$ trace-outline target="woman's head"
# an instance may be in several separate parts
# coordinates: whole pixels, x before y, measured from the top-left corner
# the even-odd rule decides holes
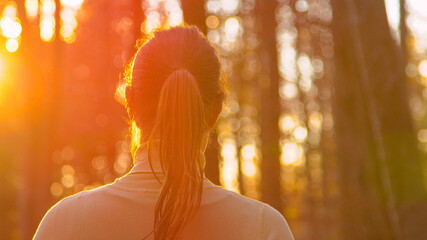
[[[179,72],[179,76],[185,77],[183,81],[194,78],[194,82],[198,89],[203,103],[203,114],[200,114],[204,121],[204,130],[208,131],[215,119],[215,108],[221,100],[221,96],[226,90],[225,84],[220,77],[220,62],[217,53],[208,41],[196,27],[187,27],[179,26],[156,32],[139,49],[133,59],[131,76],[128,80],[126,92],[128,107],[135,122],[142,132],[142,137],[143,141],[148,139],[154,128],[162,88],[167,84],[169,79],[174,79],[175,73]]]
[[[171,239],[177,234],[196,211],[200,203],[203,184],[203,171],[205,162],[203,153],[207,143],[209,132],[216,123],[218,115],[221,110],[223,98],[228,89],[221,75],[220,61],[216,51],[199,30],[195,27],[178,26],[164,30],[158,31],[139,48],[132,61],[130,70],[126,77],[126,104],[130,118],[141,134],[140,138],[133,138],[148,142],[149,154],[151,143],[156,139],[156,149],[159,153],[161,165],[164,171],[163,187],[156,206],[154,229],[155,239]]]

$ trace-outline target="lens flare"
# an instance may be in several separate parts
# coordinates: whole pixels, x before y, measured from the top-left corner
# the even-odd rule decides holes
[[[16,52],[19,46],[19,43],[17,39],[8,39],[6,42],[6,47],[7,51],[12,52],[10,53]]]

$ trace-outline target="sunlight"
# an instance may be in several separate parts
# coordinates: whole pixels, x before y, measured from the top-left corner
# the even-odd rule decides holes
[[[421,76],[424,76],[422,77],[427,78],[427,60],[422,60],[424,61],[421,61],[418,67],[418,70]]]
[[[244,160],[243,162],[242,171],[245,176],[250,177],[254,177],[256,173],[256,167],[253,161],[251,160]]]
[[[67,188],[70,188],[74,186],[76,182],[75,173],[75,171],[73,167],[69,165],[64,165],[61,169],[62,176],[61,181],[62,185]]]
[[[424,16],[427,16],[427,12],[424,10],[427,9],[427,1],[423,0],[407,0],[407,4],[412,10],[416,10]]]
[[[54,15],[56,7],[55,2],[52,0],[43,0],[41,1],[40,32],[40,36],[43,41],[48,42],[52,41],[54,37],[55,33],[55,20]]]
[[[1,101],[2,93],[1,95],[3,88],[2,90],[3,77],[4,65],[2,56],[0,56],[0,99]]]
[[[62,0],[61,3],[63,7],[60,14],[62,24],[60,29],[60,33],[62,40],[69,44],[74,43],[76,39],[76,35],[75,31],[78,25],[77,19],[76,18],[77,12],[81,7],[84,1],[82,0]]]
[[[221,6],[218,0],[208,0],[206,3],[206,7],[207,11],[211,12],[212,13],[218,13],[219,9],[220,11]]]
[[[41,7],[42,17],[47,16],[53,16],[55,12],[56,8],[55,2],[52,0],[42,0],[41,3]]]
[[[282,85],[279,90],[280,96],[281,98],[286,99],[290,99],[295,98],[298,94],[298,88],[296,84],[292,83],[286,83]]]
[[[279,120],[279,126],[282,132],[284,132],[284,133],[292,131],[295,128],[296,124],[296,123],[293,117],[289,115],[282,114],[281,118]]]
[[[422,21],[413,21],[413,17],[411,12],[415,12],[415,14],[425,17],[427,16],[427,13],[421,9],[427,9],[427,1],[423,0],[407,0],[406,3],[409,13],[407,17],[407,23],[409,27],[413,30],[415,30],[415,34],[425,31],[425,25],[420,23]],[[400,14],[400,7],[399,0],[384,0],[385,2],[387,16],[390,27],[394,38],[398,39],[400,38],[399,34]]]
[[[250,145],[246,145],[242,147],[241,153],[243,158],[246,159],[253,159],[256,155],[256,147],[252,144],[248,144]]]
[[[221,172],[221,180],[224,187],[229,190],[233,191],[238,192],[238,184],[237,179],[238,175],[238,168],[236,156],[237,153],[235,143],[230,139],[229,138],[224,145],[222,145],[221,153],[222,159],[223,157]]]
[[[107,158],[104,156],[98,156],[94,158],[93,157],[92,163],[92,167],[97,170],[99,171],[105,168],[107,164]]]
[[[299,70],[303,78],[310,78],[312,74],[313,71],[310,58],[305,54],[301,54],[298,58],[297,63]]]
[[[3,16],[11,18],[15,18],[17,15],[17,7],[15,2],[11,1],[9,1],[3,11]]]
[[[61,0],[61,6],[62,4],[65,8],[66,7],[76,10],[80,9],[84,1],[85,0]]]
[[[312,83],[313,69],[310,58],[305,54],[301,54],[298,59],[297,62],[298,69],[301,76],[300,80],[299,85],[302,91],[307,92],[311,91]]]
[[[301,159],[302,159],[304,152],[304,151],[301,145],[298,144],[293,142],[288,142],[283,145],[282,150],[281,160],[284,165],[299,164]]]
[[[254,159],[256,155],[256,146],[252,144],[248,144],[248,145],[243,146],[241,150],[241,154],[243,158],[242,171],[245,176],[251,177],[255,176],[256,172],[256,165],[255,167]]]
[[[37,19],[36,18],[38,14],[39,9],[39,5],[38,0],[26,0],[25,2],[26,16],[31,20]]]
[[[419,141],[423,143],[427,143],[427,129],[421,129],[420,131],[419,129],[417,136]]]
[[[0,27],[1,33],[3,36],[7,38],[5,45],[7,51],[13,53],[11,52],[16,52],[19,46],[19,42],[18,40],[20,36],[22,31],[22,27],[17,16],[17,7],[15,3],[13,2],[8,2],[2,13],[2,17],[0,21]]]
[[[295,7],[297,11],[302,13],[307,11],[308,9],[308,4],[306,0],[299,0],[295,3]]]
[[[238,100],[233,96],[225,106],[221,112],[218,124],[218,138],[221,145],[220,151],[221,155],[220,168],[220,182],[225,188],[236,192],[240,192],[239,174],[243,175],[252,181],[257,171],[254,159],[256,159],[256,146],[248,143],[249,141],[242,143],[237,140],[237,132],[242,131],[242,135],[246,135],[245,128],[250,125],[242,126],[242,116],[237,116],[241,109]],[[222,54],[232,56],[234,52],[237,52],[242,45],[242,37],[244,33],[243,21],[239,13],[242,3],[240,0],[206,0],[205,7],[208,17],[204,20],[208,29],[207,34],[208,39],[219,49]],[[224,70],[229,74],[233,66],[229,59],[225,56],[223,59]],[[253,191],[254,185],[241,187],[248,187],[247,192]],[[246,136],[242,138],[247,140]]]
[[[321,59],[315,58],[312,61],[312,63],[313,71],[317,73],[322,73],[323,71],[324,66],[323,65],[323,61]]]
[[[234,143],[229,142],[229,143],[224,144],[222,149],[221,154],[224,158],[231,159],[229,158],[234,158],[236,154],[236,148],[234,144]]]
[[[69,175],[74,175],[75,173],[75,171],[73,167],[69,165],[64,165],[61,169],[61,173],[64,175],[71,174]]]
[[[308,123],[309,127],[312,132],[316,133],[320,132],[322,126],[323,118],[322,114],[321,113],[316,111],[317,112],[314,112],[310,113]]]
[[[168,16],[168,22],[170,26],[175,26],[181,24],[183,21],[183,13],[179,3],[177,0],[166,0],[165,4],[165,8],[167,12]]]
[[[237,0],[219,0],[219,3],[223,11],[228,14],[235,14],[239,8],[239,1]]]
[[[146,19],[142,28],[146,32],[151,32],[156,29],[164,25],[175,26],[181,24],[183,21],[183,13],[179,1],[175,0],[151,0],[144,3],[143,6],[146,17]],[[162,12],[159,6],[164,6],[165,12]]]
[[[43,18],[40,22],[40,36],[42,40],[48,42],[52,40],[53,40],[55,27],[55,19],[52,17],[43,17]]]
[[[209,28],[214,29],[218,27],[220,22],[217,16],[213,15],[211,15],[206,18],[206,24]]]
[[[296,64],[296,57],[297,53],[294,47],[297,35],[295,29],[286,29],[278,32],[278,45],[279,43],[278,58],[279,72],[282,78],[289,82],[297,82],[297,70],[295,66]]]
[[[141,132],[139,128],[137,126],[135,122],[136,121],[132,121],[132,124],[131,129],[133,138],[132,141],[134,143],[139,143],[140,141],[141,136]]]
[[[3,16],[0,22],[1,32],[2,30],[2,35],[8,38],[16,38],[21,34],[22,28],[16,17],[17,11],[16,6],[13,1],[8,3],[8,4],[3,11],[2,16],[3,14]]]
[[[55,182],[51,184],[50,191],[53,196],[58,197],[61,195],[62,195],[64,189],[63,188],[61,184],[56,182]]]
[[[380,90],[383,82],[393,80],[391,73],[406,73],[405,88],[409,93],[386,96],[374,107],[392,113],[402,110],[405,118],[415,121],[411,133],[417,141],[408,142],[413,150],[420,147],[422,159],[427,151],[427,23],[427,0],[406,0],[407,22],[406,49],[391,42],[390,33],[399,40],[400,0],[384,0],[377,4],[365,1],[350,0],[359,11],[352,11],[345,2],[326,0],[279,0],[273,1],[251,0],[206,0],[198,2],[175,0],[111,1],[58,0],[4,0],[0,14],[0,34],[3,38],[0,47],[0,107],[4,148],[1,157],[5,160],[4,175],[11,177],[7,183],[16,194],[4,194],[9,202],[27,204],[30,208],[14,207],[12,215],[22,217],[23,223],[16,227],[15,218],[11,227],[21,234],[34,230],[35,216],[27,214],[75,193],[109,183],[126,174],[137,163],[136,148],[141,140],[141,131],[137,125],[148,129],[155,119],[158,92],[164,83],[162,78],[179,68],[187,68],[199,82],[211,75],[222,84],[229,80],[229,90],[205,151],[205,177],[226,189],[260,201],[269,201],[288,219],[291,229],[298,226],[297,237],[316,237],[336,240],[344,227],[334,204],[325,204],[331,199],[339,203],[354,199],[347,193],[367,187],[356,181],[343,187],[339,183],[355,177],[340,170],[353,168],[366,178],[378,180],[375,171],[357,161],[346,161],[346,157],[366,156],[364,145],[372,140],[369,128],[360,130],[351,122],[357,115],[369,123],[372,119],[362,104],[377,98],[358,92],[357,76],[366,67],[374,95]],[[198,27],[214,47],[219,61],[201,47],[183,44],[184,50],[162,56],[160,50],[138,52],[141,45],[157,46],[146,41],[155,35],[151,32],[182,24],[185,17],[190,24]],[[126,111],[113,101],[112,92],[116,89],[116,98],[126,107],[134,107],[126,98],[126,81],[136,89],[135,94],[146,93],[138,89],[148,82],[149,70],[159,73],[157,88],[139,100],[152,99],[152,105],[143,103]],[[340,35],[353,26],[352,20],[369,20],[369,24],[358,24],[362,49],[376,50],[379,44],[380,52],[364,51],[357,55],[353,45],[354,36]],[[192,66],[206,52],[216,64],[207,64],[210,74]],[[390,65],[391,53],[397,49],[404,50],[405,58]],[[199,83],[203,103],[222,91],[209,92]],[[141,72],[142,80],[131,78],[136,55],[142,62],[133,73]],[[166,44],[174,44],[182,40],[179,35],[164,35]],[[380,79],[370,70],[375,64],[375,71],[390,74]],[[157,60],[151,69],[144,69],[145,60]],[[360,132],[363,141],[352,141],[351,137]],[[33,189],[43,189],[49,196],[41,196]],[[358,98],[355,108],[345,101]],[[13,166],[28,164],[21,173]],[[407,138],[396,135],[396,140],[405,143]],[[380,118],[378,124],[382,126],[390,120]],[[180,28],[175,28],[168,33],[179,34]],[[383,46],[370,38],[382,39]],[[373,36],[364,36],[365,32],[374,32]],[[357,61],[361,69],[352,67]],[[406,121],[390,119],[400,124]],[[326,220],[327,230],[321,230]],[[386,156],[394,154],[387,149]],[[350,35],[359,35],[352,30]]]
[[[224,26],[225,36],[225,40],[231,42],[237,41],[236,40],[236,39],[242,32],[242,27],[240,22],[238,18],[236,17],[229,17],[225,22]]]
[[[20,23],[9,17],[3,17],[0,22],[1,32],[2,30],[2,35],[8,38],[17,38],[21,34],[22,28],[20,24]]]
[[[146,32],[150,32],[154,30],[156,28],[160,26],[160,14],[156,11],[152,11],[147,15],[146,22],[145,30]]]
[[[296,141],[300,142],[304,142],[306,140],[308,132],[306,128],[300,126],[296,128],[295,129],[293,133],[293,135]]]
[[[122,174],[127,170],[130,165],[132,161],[132,160],[129,155],[125,153],[120,153],[118,157],[114,164],[114,170],[118,173]]]
[[[391,31],[393,35],[396,39],[399,39],[399,34],[400,14],[400,7],[399,0],[385,0],[386,11],[389,24],[390,28],[391,26]]]
[[[10,53],[16,52],[19,46],[19,43],[17,39],[8,39],[6,42],[6,47],[7,51],[12,52]]]
[[[75,176],[70,174],[66,174],[61,178],[61,182],[64,187],[69,188],[73,187],[75,185],[76,181],[75,177],[73,177]]]

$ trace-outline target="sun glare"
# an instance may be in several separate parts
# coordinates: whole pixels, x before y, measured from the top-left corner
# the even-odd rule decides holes
[[[374,70],[388,72],[405,71],[406,76],[400,76],[407,93],[379,102],[378,108],[392,111],[395,103],[405,106],[404,117],[414,122],[412,149],[419,147],[422,157],[427,153],[427,19],[427,0],[383,0],[374,6],[365,1],[352,1],[359,11],[350,11],[352,16],[342,15],[348,6],[339,1],[325,0],[194,0],[190,1],[178,0],[93,1],[77,0],[0,0],[0,119],[5,151],[0,151],[3,175],[11,177],[6,185],[19,194],[4,194],[9,202],[21,202],[26,209],[14,208],[4,214],[14,225],[0,228],[0,236],[7,236],[2,229],[15,229],[18,235],[33,231],[37,213],[22,219],[24,228],[16,226],[16,216],[25,215],[70,195],[100,186],[126,174],[140,159],[136,148],[140,145],[143,132],[134,121],[145,120],[129,118],[126,88],[132,84],[138,94],[148,72],[143,71],[142,82],[132,79],[133,63],[162,57],[162,49],[146,53],[139,49],[148,49],[159,39],[154,32],[185,23],[197,26],[215,48],[216,57],[207,56],[222,68],[214,71],[221,86],[228,89],[223,106],[206,148],[206,177],[228,190],[262,201],[269,201],[289,220],[289,226],[298,226],[297,234],[307,238],[338,239],[341,224],[333,203],[352,199],[342,194],[365,187],[356,182],[342,187],[339,182],[353,177],[342,174],[340,165],[372,171],[357,162],[346,162],[343,146],[356,156],[370,140],[370,134],[359,144],[348,137],[360,129],[348,123],[353,115],[362,112],[361,119],[372,120],[362,104],[368,100],[377,100],[359,92],[351,76],[358,76],[359,69],[351,69],[351,63],[362,59],[371,79],[370,65],[375,63],[373,56],[385,61],[396,44],[406,57],[392,69],[385,63]],[[383,51],[342,55],[342,49],[351,49],[354,43],[340,39],[341,29],[353,26],[352,19],[371,19],[385,24],[356,25],[363,38],[354,40],[364,49],[375,49],[375,43],[362,34],[371,28],[384,37],[384,43],[393,35],[395,45],[384,44]],[[173,68],[192,68],[191,63],[199,58],[186,55],[173,62],[170,52],[165,61]],[[203,65],[191,72],[201,82],[205,76]],[[179,27],[173,29],[169,42],[182,40]],[[153,71],[165,75],[170,74],[162,64],[154,64]],[[360,108],[352,108],[347,102],[355,97]],[[121,108],[112,98],[115,89],[116,99],[127,108]],[[14,165],[25,165],[25,171],[20,172]],[[155,106],[149,107],[151,117],[155,117]],[[154,91],[145,96],[156,98],[158,91]],[[210,94],[201,90],[203,101]],[[43,187],[49,196],[38,194]],[[12,239],[30,239],[20,235]],[[373,81],[372,91],[379,90]],[[395,135],[405,141],[406,135]],[[327,221],[328,229],[321,231]],[[399,24],[404,20],[406,29]],[[389,161],[381,168],[387,169]],[[381,117],[379,124],[386,124]],[[399,9],[403,1],[405,9]],[[399,41],[407,46],[398,46]]]
[[[296,124],[296,123],[293,117],[288,115],[282,115],[279,120],[279,126],[282,132],[286,133],[291,131],[295,128]]]
[[[38,0],[26,0],[25,2],[26,14],[28,19],[32,20],[36,19],[36,18],[38,14],[39,8],[39,4]]]
[[[144,24],[141,29],[145,32],[151,32],[156,29],[164,25],[175,26],[181,24],[183,21],[183,13],[179,1],[175,0],[151,0],[143,3],[144,13],[145,11],[146,19]],[[165,12],[160,11],[159,6],[163,5],[165,9]]]
[[[4,69],[4,65],[2,56],[0,56],[0,85],[1,85],[3,74]],[[1,91],[1,86],[0,89]]]
[[[296,143],[292,142],[288,142],[283,145],[281,159],[283,164],[288,165],[295,164],[299,164],[301,159],[302,159],[304,152],[303,147],[300,145]]]
[[[12,52],[10,53],[15,52],[16,52],[19,46],[19,43],[17,39],[8,39],[6,42],[6,47],[7,51]]]
[[[222,183],[225,187],[226,189],[231,190],[236,192],[240,191],[238,189],[237,175],[238,171],[237,172],[238,167],[236,155],[237,153],[236,149],[235,142],[231,140],[228,140],[227,143],[223,144],[222,147],[221,151],[221,155],[223,158],[223,160],[221,172],[221,177]]]
[[[249,177],[253,177],[256,173],[256,167],[254,161],[254,159],[256,155],[256,146],[252,144],[250,144],[243,146],[241,149],[241,154],[243,158],[242,170],[243,174]]]
[[[419,72],[422,77],[427,78],[427,60],[422,60],[424,61],[421,61],[418,67]]]
[[[300,142],[304,142],[307,137],[308,132],[306,128],[300,126],[296,128],[295,129],[293,133],[293,135],[296,141]]]
[[[22,27],[20,23],[20,21],[17,17],[17,7],[15,3],[16,2],[8,2],[2,13],[2,17],[0,21],[0,26],[1,34],[7,39],[5,45],[7,51],[10,52],[16,52],[19,46],[19,39],[22,31]]]
[[[69,44],[74,43],[76,39],[76,36],[75,31],[78,25],[77,17],[77,13],[83,3],[83,0],[62,0],[61,3],[63,7],[60,14],[61,22],[60,34],[63,41]]]
[[[7,38],[17,38],[21,34],[22,28],[19,22],[18,22],[14,19],[5,16],[1,19],[0,24],[2,35]]]
[[[41,1],[40,32],[40,36],[43,41],[48,42],[52,41],[54,39],[55,29],[55,20],[54,15],[56,7],[55,2],[52,0],[43,0]]]

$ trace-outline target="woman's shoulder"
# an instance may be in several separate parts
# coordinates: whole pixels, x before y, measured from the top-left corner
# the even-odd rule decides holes
[[[277,239],[290,240],[294,240],[292,233],[286,220],[282,214],[277,210],[268,204],[264,204],[261,213],[260,226],[262,230],[261,233],[262,234],[261,239]]]
[[[71,213],[76,214],[79,212],[83,212],[88,210],[86,209],[93,209],[101,203],[101,205],[103,201],[99,201],[104,198],[109,187],[109,185],[104,185],[93,189],[85,190],[80,192],[66,197],[57,202],[49,211],[57,215],[59,214],[63,215],[67,215]]]
[[[229,201],[240,208],[247,210],[251,210],[256,211],[263,221],[270,222],[276,222],[282,224],[287,222],[280,212],[270,205],[259,200],[251,198],[235,192],[229,190],[223,189],[226,193],[226,194],[230,196]]]
[[[205,202],[206,205],[212,204],[213,208],[214,208],[219,212],[223,212],[230,217],[238,216],[241,218],[245,218],[249,216],[251,218],[246,220],[250,221],[256,221],[261,218],[262,213],[264,210],[264,208],[273,208],[268,205],[258,200],[241,194],[224,188],[220,186],[216,186],[218,187],[206,195]]]
[[[278,240],[276,239],[292,240],[294,239],[290,229],[286,220],[280,212],[270,205],[260,201],[226,189],[222,187],[218,186],[215,191],[217,195],[222,195],[221,199],[215,207],[215,211],[216,215],[221,215],[221,213],[225,214],[227,217],[222,219],[228,219],[231,221],[237,222],[241,226],[243,222],[244,222],[254,230],[256,230],[257,239]],[[237,221],[234,219],[240,219]],[[227,224],[233,224],[232,222]]]
[[[224,202],[228,202],[230,204],[234,205],[243,206],[247,209],[249,208],[248,207],[259,210],[265,206],[266,204],[260,201],[250,197],[241,194],[224,188],[220,186],[216,186],[215,192],[216,194],[221,196],[224,201]]]
[[[106,187],[105,185],[100,187],[92,190],[88,190],[80,192],[76,194],[66,197],[59,201],[53,206],[49,209],[41,221],[36,233],[34,239],[54,239],[62,233],[64,232],[68,232],[72,226],[78,223],[77,218],[81,219],[81,215],[89,212],[88,209],[94,209],[97,205],[95,202],[101,198]],[[74,224],[69,224],[71,222]]]

